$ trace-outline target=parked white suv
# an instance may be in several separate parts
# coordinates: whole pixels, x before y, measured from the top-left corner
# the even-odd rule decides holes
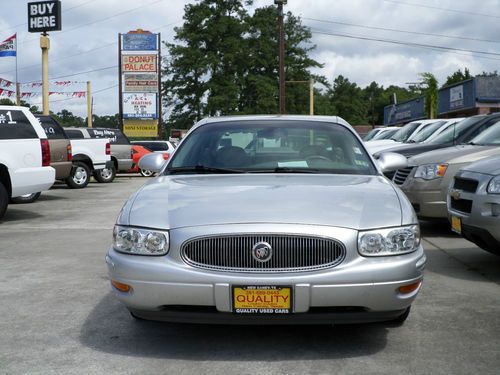
[[[37,120],[27,108],[14,106],[0,106],[0,219],[4,215],[11,198],[47,190],[51,187],[55,179],[55,171],[50,165],[50,148],[45,132]]]

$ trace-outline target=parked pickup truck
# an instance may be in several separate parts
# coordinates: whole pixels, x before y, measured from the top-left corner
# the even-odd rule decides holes
[[[90,180],[91,175],[99,173],[102,169],[114,167],[110,155],[110,143],[108,139],[84,139],[80,131],[73,128],[63,128],[71,142],[73,167],[71,175],[65,181],[70,188],[82,188],[86,187]]]
[[[111,159],[113,163],[112,167],[103,169],[98,172],[93,173],[95,179],[100,182],[104,183],[111,182],[115,177],[117,171],[127,172],[132,166],[133,162],[132,157],[132,147],[129,140],[119,129],[109,128],[71,128],[74,130],[81,132],[81,138],[89,139],[102,138],[109,139],[111,146]]]
[[[50,165],[50,147],[45,132],[31,112],[26,107],[8,106],[0,106],[0,219],[5,214],[9,201],[13,198],[50,189],[55,179],[55,171]]]

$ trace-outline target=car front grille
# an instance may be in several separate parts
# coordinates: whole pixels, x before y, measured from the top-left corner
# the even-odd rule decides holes
[[[185,242],[181,248],[181,257],[188,264],[194,267],[211,270],[243,272],[296,272],[323,269],[337,266],[345,259],[346,253],[345,246],[337,240],[326,238],[295,235],[267,234],[268,235],[251,234],[249,235],[232,235],[197,238]],[[256,260],[252,254],[254,246],[261,242],[267,242],[272,249],[272,257],[266,262]]]
[[[472,210],[472,205],[473,201],[472,200],[462,199],[456,199],[452,197],[451,196],[450,204],[451,208],[458,211],[465,213],[470,214]]]
[[[407,167],[409,168],[400,169],[396,171],[393,178],[393,182],[400,186],[403,185],[407,178],[409,176],[413,169],[413,167]]]
[[[476,180],[458,177],[455,177],[454,184],[453,188],[458,189],[467,192],[474,193],[476,192],[479,182]]]

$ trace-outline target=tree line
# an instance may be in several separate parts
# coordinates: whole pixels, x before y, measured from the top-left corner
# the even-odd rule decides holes
[[[185,6],[182,26],[175,28],[174,43],[164,43],[167,51],[163,60],[162,87],[164,122],[167,129],[187,129],[203,117],[210,116],[244,114],[278,114],[278,54],[277,9],[274,5],[253,9],[251,0],[200,0]],[[314,112],[318,115],[339,115],[352,124],[382,124],[384,107],[389,104],[393,95],[401,102],[425,95],[428,116],[436,115],[438,82],[431,72],[422,72],[419,77],[421,84],[405,87],[395,85],[383,86],[375,81],[362,88],[341,74],[330,81],[328,77],[312,74],[311,69],[324,67],[321,63],[311,58],[311,52],[317,47],[311,42],[312,35],[311,30],[302,24],[301,19],[288,12],[285,18],[284,30],[285,34],[286,110],[287,114],[309,114],[309,80],[314,80]],[[64,109],[52,115],[64,126],[86,126],[86,119],[75,115],[70,111]],[[94,127],[119,127],[119,114],[93,117]],[[470,71],[466,68],[452,73],[447,78],[443,86],[459,82],[471,78]],[[483,72],[484,76],[498,76],[496,71],[491,73]],[[32,111],[39,112],[38,107],[31,107]],[[10,99],[1,99],[0,103],[6,102]]]

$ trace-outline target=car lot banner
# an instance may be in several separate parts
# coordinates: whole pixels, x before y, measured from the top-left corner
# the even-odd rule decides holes
[[[160,35],[139,29],[125,34],[119,34],[119,94],[120,100],[119,105],[121,126],[126,135],[132,137],[152,137],[152,128],[156,129],[157,133],[153,137],[160,136],[158,132],[161,128],[161,92],[160,88],[161,80],[161,53],[159,47],[161,43]],[[154,124],[150,123],[154,119]]]

